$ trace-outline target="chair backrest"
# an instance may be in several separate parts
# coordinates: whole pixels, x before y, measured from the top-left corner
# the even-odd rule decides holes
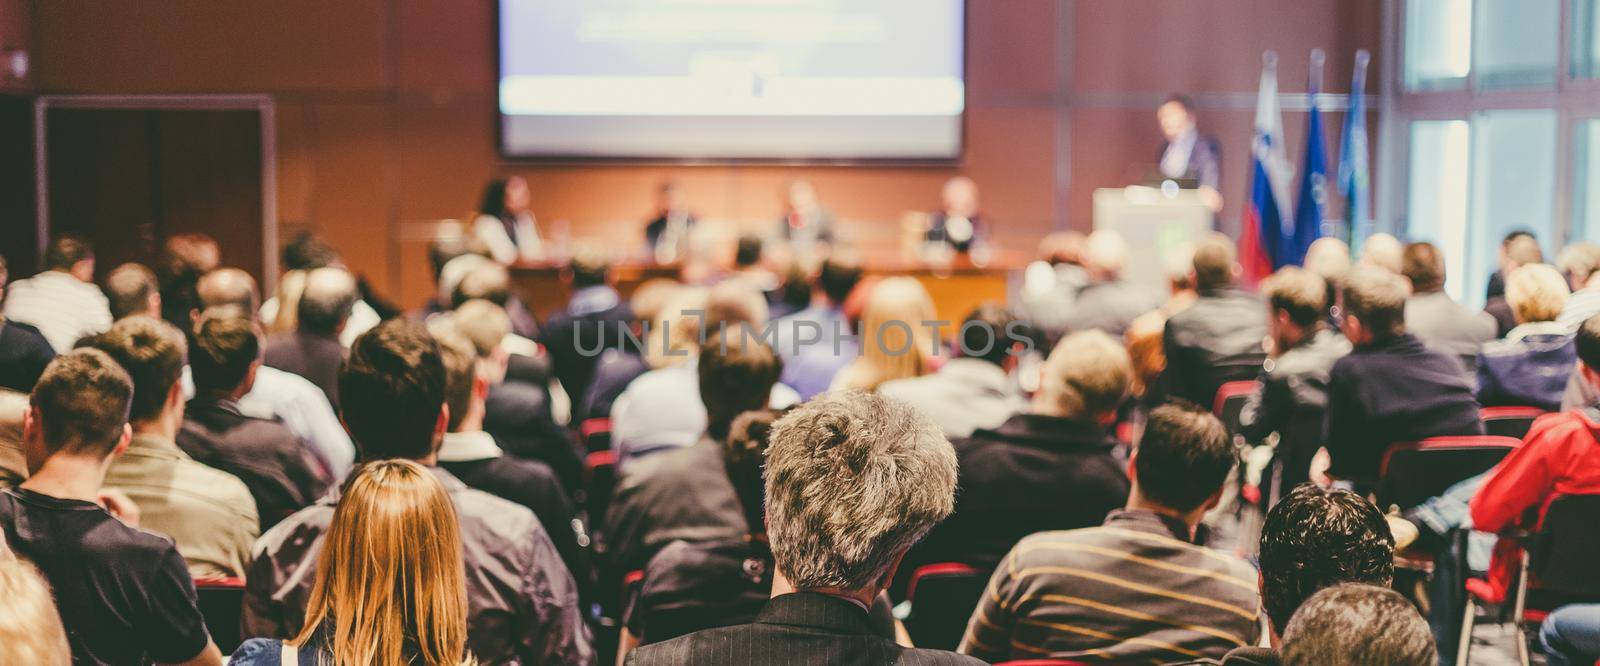
[[[1594,528],[1600,521],[1600,495],[1568,495],[1557,498],[1548,506],[1538,533],[1533,538],[1529,547],[1529,568],[1533,586],[1541,590],[1557,592],[1564,596],[1600,599],[1600,576],[1595,575],[1595,563],[1600,561],[1600,531]]]
[[[609,418],[591,418],[582,421],[579,427],[580,437],[588,452],[606,451],[610,449],[611,434],[612,426]]]
[[[1043,659],[1029,659],[1025,660],[1020,660],[1001,662],[993,666],[1089,666],[1086,662],[1073,661],[1069,660]]]
[[[973,612],[977,607],[988,582],[989,573],[968,565],[959,563],[937,563],[918,567],[909,580],[906,595],[912,610],[904,623],[914,645],[920,647],[953,651],[957,647]]]
[[[582,504],[597,532],[603,530],[602,523],[614,490],[617,478],[616,469],[617,456],[610,449],[588,453],[584,460]]]
[[[1534,420],[1547,412],[1541,408],[1529,406],[1499,406],[1495,407],[1486,407],[1481,410],[1480,415],[1485,427],[1486,434],[1500,436],[1514,437],[1520,439],[1525,437]]]
[[[223,654],[231,654],[242,642],[241,631],[242,609],[245,589],[244,580],[236,578],[194,580],[197,594],[197,605],[213,640]]]
[[[1222,385],[1216,393],[1213,403],[1213,409],[1215,414],[1228,428],[1230,432],[1237,432],[1239,423],[1239,417],[1243,407],[1249,397],[1260,390],[1260,384],[1254,380],[1228,382]]]
[[[1390,445],[1380,466],[1377,494],[1380,508],[1396,505],[1404,509],[1413,507],[1430,498],[1438,496],[1455,483],[1488,471],[1522,443],[1518,438],[1487,435],[1428,438],[1419,442],[1409,442]]]

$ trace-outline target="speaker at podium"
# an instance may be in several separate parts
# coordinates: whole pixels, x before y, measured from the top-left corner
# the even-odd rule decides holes
[[[1158,293],[1166,292],[1165,258],[1174,250],[1187,244],[1191,246],[1213,230],[1214,213],[1198,190],[1179,187],[1177,182],[1168,180],[1157,187],[1138,185],[1119,188],[1102,188],[1095,191],[1093,197],[1093,221],[1096,230],[1107,229],[1117,232],[1126,241],[1130,258],[1155,258],[1130,261],[1124,270],[1123,279]]]

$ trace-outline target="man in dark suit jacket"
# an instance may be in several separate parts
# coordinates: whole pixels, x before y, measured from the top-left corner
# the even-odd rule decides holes
[[[775,423],[766,460],[767,525],[775,563],[773,597],[752,624],[710,629],[631,651],[625,663],[640,666],[668,665],[773,664],[799,665],[982,664],[974,659],[940,651],[905,648],[875,634],[867,610],[893,577],[896,564],[911,544],[952,511],[956,478],[955,452],[934,423],[907,404],[872,394],[835,393],[820,395]]]
[[[1260,299],[1236,288],[1235,280],[1239,270],[1234,243],[1224,235],[1214,233],[1196,246],[1193,262],[1193,277],[1199,296],[1191,306],[1167,319],[1162,342],[1168,362],[1157,384],[1150,393],[1151,398],[1180,397],[1203,406],[1211,406],[1220,385],[1232,381],[1254,379],[1266,357],[1262,342],[1269,332],[1267,310]]]
[[[1193,102],[1186,96],[1172,95],[1157,109],[1158,120],[1165,139],[1159,158],[1159,170],[1164,178],[1192,181],[1201,192],[1202,199],[1216,212],[1221,210],[1220,179],[1222,168],[1219,144],[1213,137],[1203,136],[1198,132]]]
[[[298,305],[296,331],[271,335],[267,341],[263,359],[265,365],[298,375],[312,382],[324,391],[335,410],[339,409],[337,377],[346,352],[339,338],[360,295],[355,279],[343,269],[331,267],[313,269],[308,275]]]
[[[541,341],[549,351],[556,375],[575,407],[572,420],[575,424],[588,417],[579,409],[603,350],[623,347],[628,339],[626,332],[634,317],[631,309],[610,284],[610,265],[603,257],[581,254],[572,259],[563,276],[572,290],[572,295],[566,308],[551,315],[542,329]]]

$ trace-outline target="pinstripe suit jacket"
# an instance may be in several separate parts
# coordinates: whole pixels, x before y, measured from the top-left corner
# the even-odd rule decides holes
[[[705,630],[664,642],[641,647],[630,653],[626,661],[628,666],[725,665],[767,664],[786,666],[858,665],[951,666],[981,665],[985,662],[944,651],[905,648],[876,635],[870,623],[867,611],[844,599],[815,593],[793,593],[771,599],[752,624]]]

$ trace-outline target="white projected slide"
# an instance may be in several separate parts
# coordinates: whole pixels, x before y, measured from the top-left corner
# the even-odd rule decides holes
[[[509,156],[674,159],[950,159],[960,155],[964,98],[963,63],[964,0],[500,0],[500,101],[502,150]]]

